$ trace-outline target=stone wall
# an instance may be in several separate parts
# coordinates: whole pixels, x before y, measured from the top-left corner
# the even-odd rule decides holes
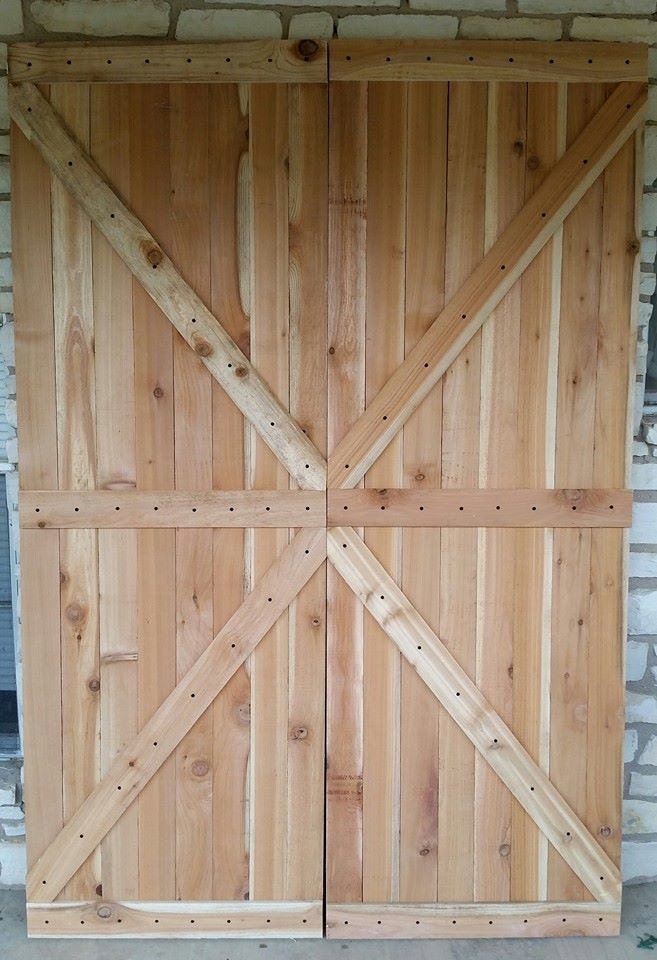
[[[623,875],[628,882],[657,878],[657,406],[644,408],[644,385],[648,344],[647,331],[655,288],[655,259],[657,252],[657,0],[393,0],[337,0],[325,5],[294,0],[280,6],[264,0],[170,0],[0,0],[0,42],[24,39],[163,38],[186,40],[241,39],[260,37],[396,37],[630,41],[653,44],[650,72],[653,77],[646,137],[642,251],[635,406],[634,485],[636,489],[635,522],[631,534],[627,663],[627,711]],[[4,766],[0,760],[0,885],[21,883],[23,866],[20,838],[20,780],[15,762]],[[9,206],[7,79],[0,75],[0,313],[12,310],[10,250]],[[0,70],[6,65],[0,43]],[[15,457],[15,441],[10,441],[10,454]]]

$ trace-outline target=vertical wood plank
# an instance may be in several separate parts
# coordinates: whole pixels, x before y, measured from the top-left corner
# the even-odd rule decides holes
[[[557,402],[555,482],[557,486],[583,487],[592,486],[599,298],[601,255],[603,181],[596,181],[564,224]],[[554,546],[550,772],[552,780],[579,816],[586,816],[586,778],[587,724],[589,646],[590,640],[589,602],[590,588],[591,531],[557,529],[554,536]],[[604,101],[604,89],[597,85],[570,85],[568,99],[567,140],[571,142]],[[548,888],[549,898],[570,900],[590,899],[590,895],[561,858],[550,849]]]
[[[16,214],[13,220],[13,264],[15,283],[16,363],[18,419],[21,440],[20,489],[56,489],[58,484],[51,228],[51,178],[47,166],[18,129],[12,126],[12,195]],[[21,531],[23,682],[27,693],[24,703],[25,780],[28,868],[39,858],[63,824],[62,789],[61,657],[60,636],[59,531]],[[21,215],[29,205],[30,217]]]
[[[512,487],[517,484],[518,399],[520,378],[520,283],[516,283],[486,322],[482,330],[479,486]],[[514,659],[514,614],[516,605],[514,569],[523,560],[517,555],[515,531],[480,529],[478,535],[478,587],[476,677],[479,688],[507,723],[511,721]],[[489,83],[488,96],[486,247],[490,247],[524,203],[525,155],[527,94],[525,84]],[[511,848],[511,795],[479,753],[475,762],[475,900],[501,902],[509,900],[510,888],[509,856]]]
[[[138,489],[174,489],[173,398],[173,332],[170,322],[163,316],[137,282],[133,283],[136,455]],[[176,684],[175,611],[175,533],[171,530],[139,530],[137,558],[139,591],[137,609],[138,624],[139,726],[145,723]],[[164,234],[167,222],[169,179],[169,88],[157,84],[128,87],[131,120],[130,139],[131,202],[137,215],[157,237]],[[149,900],[174,900],[176,893],[175,757],[169,758],[139,796],[139,875],[140,897]]]
[[[406,195],[405,352],[409,353],[444,305],[444,282],[448,84],[413,83],[408,85],[408,133],[406,163]],[[409,664],[402,658],[401,673],[400,842],[400,902],[431,902],[436,898],[437,885],[439,741],[438,736],[439,707],[434,697]],[[419,489],[440,487],[441,435],[435,428],[442,416],[442,385],[438,383],[404,427],[403,440],[404,485]],[[402,586],[408,597],[434,629],[439,629],[440,530],[412,528],[403,531]]]
[[[134,489],[136,482],[133,308],[131,274],[97,229],[92,228],[94,321],[95,325],[97,454],[97,487],[105,489]],[[120,750],[138,733],[137,596],[137,530],[98,532],[99,576],[101,771],[104,775]],[[122,196],[129,198],[130,179],[129,102],[120,87],[97,85],[90,87],[91,123],[90,137],[91,155]],[[101,846],[103,896],[116,899],[136,899],[139,893],[138,870],[138,804],[133,805],[107,835]]]
[[[249,310],[248,287],[250,272],[248,249],[244,250],[244,238],[250,235],[250,197],[248,179],[248,87],[219,84],[210,88],[210,231],[212,307],[229,333],[249,356]],[[214,897],[219,900],[243,900],[249,891],[248,866],[248,806],[247,781],[250,744],[250,677],[244,665],[236,672],[213,705],[213,725],[217,735],[213,739],[213,793]],[[246,421],[221,386],[212,382],[213,432],[213,488],[234,490],[244,487],[245,473],[244,441]],[[244,591],[244,531],[226,529],[213,531],[214,569],[214,628],[217,632],[241,603]]]
[[[364,370],[365,350],[365,258],[367,198],[367,85],[344,83],[330,88],[329,171],[329,253],[328,446],[330,452],[364,410],[365,396]],[[361,604],[330,564],[327,571],[328,605],[327,645],[327,844],[326,895],[329,902],[360,902],[363,896],[362,869],[363,710],[362,699],[363,667],[363,610]]]
[[[181,273],[205,303],[210,299],[208,153],[209,87],[179,84],[170,87],[170,216],[168,248]],[[213,731],[212,711],[205,712],[176,750],[176,896],[184,900],[211,900],[213,887],[212,774]],[[181,490],[206,490],[212,487],[212,377],[199,358],[176,331],[173,346],[175,449],[175,486]],[[177,677],[180,681],[213,638],[212,537],[211,530],[176,530],[176,640]]]
[[[52,184],[53,278],[59,479],[60,489],[92,489],[96,483],[96,447],[94,341],[91,223],[64,187],[54,176]],[[99,722],[98,554],[96,530],[71,530],[60,533],[62,680],[63,768],[64,819],[69,818],[91,791],[100,777]],[[65,84],[52,86],[51,103],[87,150],[90,134],[89,85]],[[78,871],[62,892],[63,899],[88,899],[95,896],[100,879],[99,850]]]
[[[366,403],[370,403],[402,361],[404,353],[406,147],[406,84],[370,83],[368,97],[367,189],[368,199],[366,341]],[[399,895],[400,767],[400,654],[368,613],[365,617],[364,651],[363,896],[364,902],[398,901]],[[378,488],[402,486],[403,435],[398,434],[365,476],[365,486]],[[396,528],[366,529],[365,541],[392,576],[401,579],[401,531]]]
[[[485,84],[450,83],[448,145],[448,185],[446,231],[445,294],[448,301],[483,256],[481,219],[485,198],[487,89]],[[474,752],[470,743],[451,718],[441,710],[439,739],[441,780],[439,792],[438,901],[469,901],[473,898],[474,868]],[[478,486],[481,333],[477,333],[443,377],[442,458],[442,486],[446,488]],[[440,596],[452,598],[450,603],[441,605],[440,635],[461,666],[474,678],[475,672],[475,628],[477,561],[477,530],[448,529],[441,534]]]
[[[603,191],[602,255],[597,361],[593,482],[610,482],[622,487],[625,482],[625,463],[628,385],[633,371],[634,339],[632,306],[635,300],[634,280],[640,227],[636,224],[635,171],[635,146],[630,140],[605,169]],[[589,661],[587,788],[586,824],[617,865],[620,861],[622,774],[622,748],[624,705],[623,676],[624,618],[624,531],[597,528],[591,532],[591,587],[590,610],[592,650]]]
[[[521,487],[554,487],[556,388],[562,234],[560,230],[524,273],[521,283],[520,322],[520,356],[522,365],[518,401],[518,482]],[[549,757],[549,665],[553,533],[549,530],[517,530],[516,539],[515,592],[520,601],[514,617],[515,631],[513,666],[513,730],[534,759],[548,773]],[[525,195],[530,198],[559,157],[565,147],[565,85],[528,84]],[[516,800],[512,801],[510,869],[510,896],[512,901],[535,901],[547,898],[547,841]]]
[[[305,84],[289,87],[289,122],[290,176],[289,192],[290,294],[290,412],[324,456],[326,452],[327,300],[326,280],[327,260],[327,154],[328,87]],[[288,760],[288,845],[286,897],[293,900],[318,900],[323,898],[324,826],[324,796],[326,568],[320,568],[290,606]]]
[[[288,89],[283,85],[253,85],[250,98],[251,170],[253,192],[251,358],[278,399],[287,407],[289,403],[289,375],[288,148]],[[252,899],[281,899],[285,898],[287,830],[288,688],[289,665],[288,648],[288,616],[287,612],[263,639],[250,659],[252,674],[251,769],[250,894]],[[256,489],[286,489],[289,485],[289,475],[252,429],[250,485]],[[253,577],[256,582],[288,542],[287,530],[257,530],[253,536]]]

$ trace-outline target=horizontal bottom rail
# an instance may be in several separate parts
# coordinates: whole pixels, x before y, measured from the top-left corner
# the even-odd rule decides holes
[[[326,919],[326,936],[333,939],[502,938],[525,937],[594,936],[617,936],[620,931],[620,904],[585,902],[558,903],[552,902],[496,903],[342,904],[328,904]]]
[[[151,902],[119,902],[99,900],[86,902],[27,903],[28,936],[37,937],[200,938],[284,938],[321,937],[323,930],[322,901],[299,902],[265,901],[205,902],[161,901]]]

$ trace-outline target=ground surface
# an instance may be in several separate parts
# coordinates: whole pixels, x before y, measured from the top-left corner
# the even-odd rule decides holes
[[[245,960],[336,960],[399,960],[554,960],[650,960],[651,955],[657,960],[657,883],[628,887],[624,894],[622,935],[618,938],[564,938],[548,940],[451,940],[354,942],[343,941],[207,940],[167,940],[27,940],[25,930],[24,895],[22,891],[0,891],[0,960],[139,960]]]

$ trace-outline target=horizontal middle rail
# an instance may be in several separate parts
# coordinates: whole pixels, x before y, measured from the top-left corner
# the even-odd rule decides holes
[[[173,491],[102,491],[22,491],[19,500],[20,525],[24,528],[139,528],[280,527],[284,528],[323,527],[326,522],[326,496],[323,491],[285,490],[213,491],[201,492]]]

